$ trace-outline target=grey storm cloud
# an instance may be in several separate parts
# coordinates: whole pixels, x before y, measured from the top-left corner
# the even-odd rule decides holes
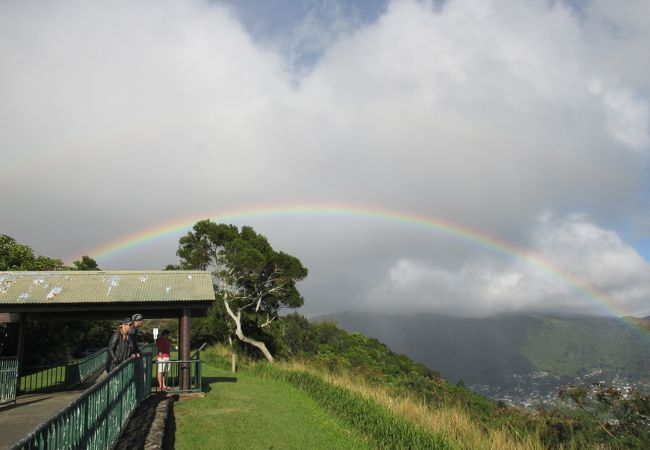
[[[254,36],[238,18],[236,6],[204,1],[8,2],[0,3],[0,185],[3,195],[0,231],[34,247],[39,253],[64,257],[177,218],[256,205],[342,203],[409,212],[472,227],[539,255],[603,293],[597,301],[564,281],[538,272],[533,265],[433,231],[426,233],[375,221],[340,217],[256,219],[251,223],[277,246],[299,256],[311,270],[301,288],[307,299],[305,313],[319,313],[351,308],[411,309],[475,315],[524,310],[609,313],[599,302],[633,314],[647,314],[648,264],[620,232],[646,222],[649,134],[650,4],[643,1],[616,2],[593,0],[576,9],[566,2],[450,0],[442,2],[393,1],[369,24],[355,16],[347,21],[337,2],[324,2],[289,29],[278,31],[276,38]],[[104,268],[158,268],[175,260],[176,236],[99,261]],[[296,67],[302,51],[316,55],[308,67]],[[327,21],[317,20],[329,4]]]

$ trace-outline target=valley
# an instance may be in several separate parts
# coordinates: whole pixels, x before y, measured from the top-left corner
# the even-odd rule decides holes
[[[650,340],[642,330],[647,327],[648,319],[623,320],[611,317],[536,315],[503,315],[485,318],[461,318],[432,314],[400,315],[346,312],[317,318],[317,320],[332,320],[348,331],[359,332],[378,339],[395,351],[404,354],[436,371],[453,383],[461,382],[477,393],[508,404],[522,407],[553,406],[558,404],[557,392],[560,387],[567,384],[586,385],[602,383],[626,390],[634,389],[650,393]]]

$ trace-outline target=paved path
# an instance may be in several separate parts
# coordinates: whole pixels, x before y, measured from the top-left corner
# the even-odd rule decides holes
[[[16,405],[6,405],[0,407],[0,449],[6,449],[67,405],[92,385],[106,376],[104,371],[100,376],[78,386],[75,390],[60,392],[21,395],[17,399]]]

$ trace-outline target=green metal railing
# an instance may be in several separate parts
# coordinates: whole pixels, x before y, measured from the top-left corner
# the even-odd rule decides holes
[[[127,360],[108,374],[106,378],[82,394],[65,408],[42,424],[11,447],[12,450],[25,449],[47,450],[52,449],[108,449],[113,448],[136,406],[148,396],[151,389],[152,354],[143,352],[142,358]]]
[[[18,370],[18,358],[0,358],[0,405],[16,401],[16,397],[17,391],[16,387]]]
[[[21,372],[22,374],[18,383],[18,395],[35,392],[49,392],[69,389],[83,382],[99,370],[105,366],[108,351],[104,348],[95,353],[84,358],[67,363],[62,363],[54,365],[25,367]]]
[[[161,365],[166,370],[166,382],[167,390],[173,392],[201,392],[202,388],[202,372],[200,359],[195,359],[186,361],[178,360],[173,360],[162,362],[156,361],[154,368],[156,372]],[[184,371],[187,371],[188,386],[181,388],[181,381]]]
[[[76,363],[68,365],[69,370],[74,373],[66,374],[66,381],[69,383],[75,383],[75,378],[78,379],[77,383],[82,382],[102,368],[105,368],[108,352],[106,348],[104,348],[95,353],[88,356],[80,360],[76,361]],[[68,384],[68,387],[75,385],[73,384]]]

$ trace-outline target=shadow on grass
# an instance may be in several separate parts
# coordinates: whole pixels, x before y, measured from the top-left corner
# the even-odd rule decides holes
[[[175,448],[176,432],[176,423],[174,409],[174,402],[170,402],[165,430],[165,433],[163,437],[162,450],[172,450]]]
[[[216,383],[237,383],[237,377],[203,377],[202,379],[203,391],[207,393],[211,391],[211,384]]]

